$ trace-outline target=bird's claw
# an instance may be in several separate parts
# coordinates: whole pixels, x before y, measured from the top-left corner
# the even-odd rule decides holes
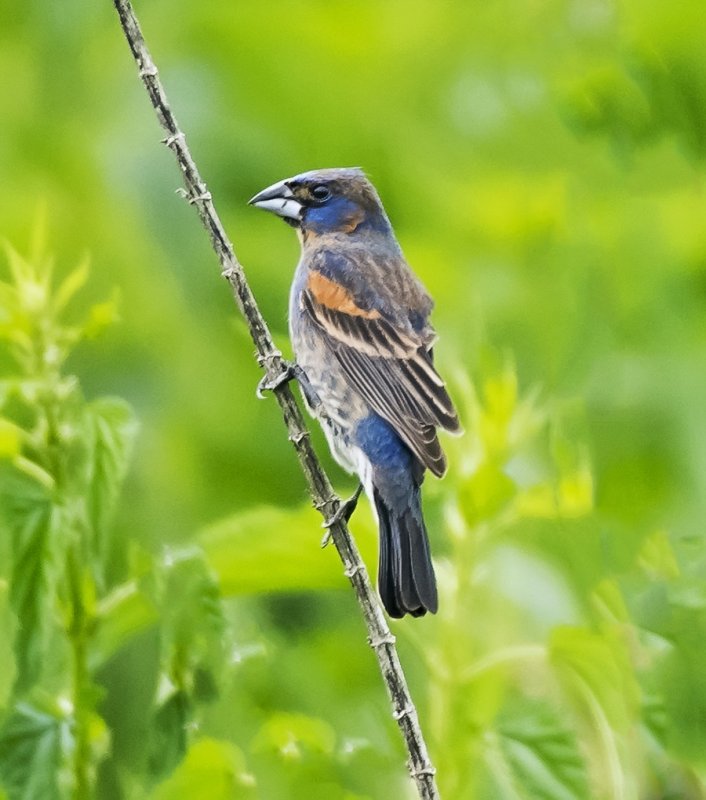
[[[295,379],[298,381],[305,399],[309,407],[312,412],[320,406],[321,401],[303,369],[295,362],[287,362],[282,360],[283,370],[271,380],[266,374],[259,382],[256,389],[256,395],[258,399],[264,399],[264,392],[276,390],[278,387]]]
[[[267,391],[273,391],[282,385],[297,377],[299,368],[296,364],[292,364],[287,362],[283,362],[283,368],[281,372],[272,378],[266,375],[259,381],[256,390],[256,395],[258,399],[264,399],[264,393]]]
[[[322,524],[326,531],[321,542],[322,549],[327,546],[331,540],[331,528],[340,521],[348,522],[356,507],[363,487],[360,483],[352,496],[346,500],[341,502],[336,512]]]

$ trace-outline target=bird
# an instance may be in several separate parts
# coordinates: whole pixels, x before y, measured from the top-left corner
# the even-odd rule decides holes
[[[389,617],[418,616],[438,611],[438,591],[422,509],[421,488],[426,470],[442,478],[447,464],[437,433],[438,428],[457,435],[461,430],[456,409],[434,364],[435,332],[429,321],[433,300],[407,263],[376,189],[360,168],[315,169],[275,183],[253,196],[248,204],[275,214],[297,231],[302,253],[295,271],[289,299],[289,331],[304,401],[310,413],[319,420],[335,460],[349,473],[358,475],[360,486],[344,509],[348,519],[363,488],[376,515],[379,532],[378,592]]]

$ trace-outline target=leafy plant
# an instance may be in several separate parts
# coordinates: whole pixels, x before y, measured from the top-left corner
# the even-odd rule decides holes
[[[111,525],[137,429],[134,413],[125,402],[114,397],[85,401],[77,379],[65,371],[66,360],[80,340],[97,335],[117,314],[115,299],[94,305],[80,322],[68,322],[68,306],[89,277],[85,262],[56,284],[47,260],[26,260],[9,249],[9,280],[0,284],[0,337],[4,369],[0,383],[0,531],[3,553],[0,587],[0,629],[11,652],[4,653],[0,695],[0,778],[9,798],[89,797],[96,791],[98,768],[125,733],[110,715],[110,667],[117,654],[126,650],[141,636],[158,634],[150,674],[138,677],[154,688],[140,712],[148,743],[144,761],[145,787],[171,772],[190,746],[189,728],[198,703],[212,698],[205,687],[213,683],[220,659],[222,624],[220,603],[214,579],[197,552],[169,551],[160,561],[139,547],[138,540],[116,543]],[[181,770],[202,770],[211,750],[218,764],[236,756],[203,743]],[[127,576],[118,565],[124,561],[115,555],[124,548],[133,550]],[[230,766],[233,781],[242,771],[236,758]],[[168,786],[158,796],[170,796]]]
[[[405,629],[428,668],[432,727],[443,793],[454,798],[556,798],[560,800],[586,800],[590,798],[703,797],[706,787],[699,778],[703,738],[692,726],[701,704],[698,682],[679,670],[693,670],[695,653],[683,628],[673,628],[668,639],[646,628],[627,610],[648,593],[677,592],[679,572],[674,550],[664,533],[645,535],[629,561],[618,564],[610,557],[609,538],[594,510],[592,470],[573,415],[540,404],[535,393],[520,399],[514,370],[507,366],[485,378],[480,395],[467,383],[463,391],[468,438],[456,444],[452,458],[452,487],[441,489],[450,551],[440,566],[443,615],[438,624]],[[694,713],[672,713],[688,684]],[[653,720],[669,718],[673,736],[656,731]],[[662,612],[676,623],[681,614],[662,606]],[[701,743],[681,750],[678,742]]]

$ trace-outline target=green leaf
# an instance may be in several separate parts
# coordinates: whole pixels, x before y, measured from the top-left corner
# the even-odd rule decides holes
[[[219,666],[222,653],[224,626],[220,594],[217,582],[202,553],[197,547],[179,551],[169,551],[165,559],[167,563],[164,575],[166,583],[162,599],[162,635],[165,665],[170,673],[175,675],[180,686],[190,688],[194,669],[208,664],[215,669]]]
[[[30,261],[22,257],[9,243],[5,242],[4,248],[10,270],[12,281],[15,286],[19,287],[23,284],[32,282],[36,277],[38,270]]]
[[[14,320],[19,304],[17,289],[4,281],[0,281],[0,338],[4,338],[10,330],[11,324]]]
[[[591,603],[601,619],[612,625],[630,625],[630,616],[623,596],[617,583],[614,579],[606,578],[597,585],[591,596]]]
[[[122,400],[115,398],[102,398],[91,403],[86,410],[88,424],[92,437],[92,452],[89,460],[88,493],[86,498],[87,510],[92,533],[94,551],[103,565],[109,556],[108,528],[127,470],[129,460],[137,430],[137,422],[131,407]]]
[[[21,447],[21,437],[22,433],[20,428],[9,420],[0,417],[0,458],[12,458],[19,454]]]
[[[118,291],[114,290],[108,300],[93,305],[84,323],[82,332],[85,337],[90,339],[95,338],[101,334],[105,329],[116,322],[119,318],[119,305],[120,295]]]
[[[567,627],[558,627],[553,631],[550,647],[551,660],[565,687],[579,698],[585,700],[589,698],[599,706],[601,711],[612,727],[618,731],[625,731],[633,724],[638,715],[640,691],[624,643],[607,633],[600,635],[581,628]]]
[[[497,742],[491,761],[491,769],[498,774],[498,783],[512,789],[507,796],[531,800],[589,800],[589,791],[585,764],[581,756],[575,736],[562,723],[557,713],[545,703],[526,701],[516,698],[511,703],[507,703],[496,724]]]
[[[511,363],[506,363],[501,370],[497,371],[494,375],[487,377],[483,384],[483,407],[480,418],[479,434],[486,445],[486,451],[490,457],[502,456],[507,446],[511,419],[516,410],[518,401],[518,384],[515,370]]]
[[[706,591],[700,580],[697,585],[689,587],[686,583],[670,599],[667,632],[672,645],[667,651],[657,672],[666,714],[664,720],[664,740],[668,751],[699,766],[702,771],[706,766],[706,750],[704,746],[706,711],[706,655],[703,648],[706,637]]]
[[[17,620],[10,607],[9,588],[7,581],[0,579],[0,640],[3,644],[2,665],[0,672],[0,712],[4,709],[9,700],[11,692],[17,673],[15,659],[12,654],[12,650],[17,630]]]
[[[174,691],[157,709],[153,719],[150,740],[150,747],[149,764],[151,773],[155,776],[161,777],[171,772],[183,757],[187,748],[187,728],[193,710],[191,701],[187,693],[183,691]]]
[[[7,465],[0,465],[0,535],[9,537],[11,554],[10,602],[20,624],[16,639],[16,650],[18,673],[18,688],[26,689],[37,679],[42,665],[49,622],[52,616],[53,590],[57,569],[54,550],[54,531],[58,523],[58,512],[52,506],[48,490],[38,482]]]
[[[43,709],[24,702],[19,703],[0,730],[0,777],[8,793],[9,800],[33,800],[38,797],[44,800],[60,800],[64,795],[60,788],[62,776],[73,742],[70,721],[60,708],[49,704]]]
[[[167,551],[162,570],[157,574],[162,615],[160,630],[160,648],[161,674],[157,695],[157,707],[152,719],[149,763],[152,774],[161,776],[172,770],[183,756],[188,743],[187,732],[197,701],[212,700],[217,696],[217,684],[225,663],[224,626],[220,596],[216,580],[199,549],[192,547],[178,551]]]
[[[210,564],[218,576],[223,594],[229,596],[257,593],[298,590],[306,591],[346,587],[346,581],[333,547],[322,550],[318,544],[323,533],[320,516],[308,505],[295,510],[285,510],[264,506],[243,512],[211,525],[198,535]],[[353,524],[356,537],[368,564],[374,564],[375,533],[371,517],[359,506]]]
[[[459,494],[464,515],[470,524],[476,524],[481,521],[489,519],[503,510],[508,504],[516,493],[517,489],[513,480],[503,472],[502,465],[492,462],[485,462],[461,485]]]
[[[151,795],[152,800],[181,800],[185,798],[202,798],[210,800],[239,800],[246,797],[252,800],[257,796],[254,787],[254,779],[246,770],[245,760],[241,751],[231,743],[208,738],[204,738],[194,743],[190,748],[183,762],[169,779],[159,785]]]
[[[322,720],[301,714],[277,712],[271,714],[256,736],[253,745],[255,751],[275,750],[285,759],[296,760],[302,757],[304,751],[327,754],[333,753],[336,739],[335,732],[329,724]]]
[[[55,311],[57,314],[63,310],[75,295],[85,284],[89,275],[89,263],[87,258],[84,258],[75,269],[73,269],[57,288],[54,293],[53,304]]]
[[[106,597],[99,601],[96,612],[95,628],[89,644],[90,648],[90,668],[95,669],[102,665],[131,639],[158,622],[159,614],[155,605],[139,587],[134,580],[114,588]]]
[[[563,627],[554,630],[550,645],[551,661],[562,688],[584,724],[584,747],[591,755],[591,773],[601,784],[606,796],[624,797],[628,778],[630,735],[638,723],[640,691],[621,628],[617,627],[606,627],[602,635],[580,628]]]
[[[668,750],[702,769],[706,768],[706,753],[704,749],[704,721],[706,717],[706,663],[702,645],[698,648],[688,648],[681,646],[670,655],[664,670],[665,689],[664,694],[667,720],[665,740]]]
[[[649,536],[645,541],[638,556],[639,565],[652,579],[670,579],[677,578],[680,572],[676,557],[667,532],[659,530]]]

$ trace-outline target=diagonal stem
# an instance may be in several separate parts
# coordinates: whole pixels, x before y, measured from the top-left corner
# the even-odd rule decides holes
[[[356,595],[368,632],[368,640],[376,655],[392,704],[392,713],[400,728],[408,753],[407,767],[422,800],[438,800],[435,773],[396,649],[395,642],[368,576],[365,567],[342,514],[337,517],[341,504],[311,445],[307,427],[289,385],[280,383],[274,390],[288,433],[307,481],[313,504],[327,520],[331,520],[330,530],[332,538]],[[147,49],[140,27],[129,0],[114,0],[121,24],[151,102],[166,136],[163,141],[175,155],[183,177],[186,198],[195,208],[210,238],[212,245],[246,322],[267,381],[274,385],[286,366],[274,343],[215,208],[211,195],[201,177],[166,97],[157,69]]]

